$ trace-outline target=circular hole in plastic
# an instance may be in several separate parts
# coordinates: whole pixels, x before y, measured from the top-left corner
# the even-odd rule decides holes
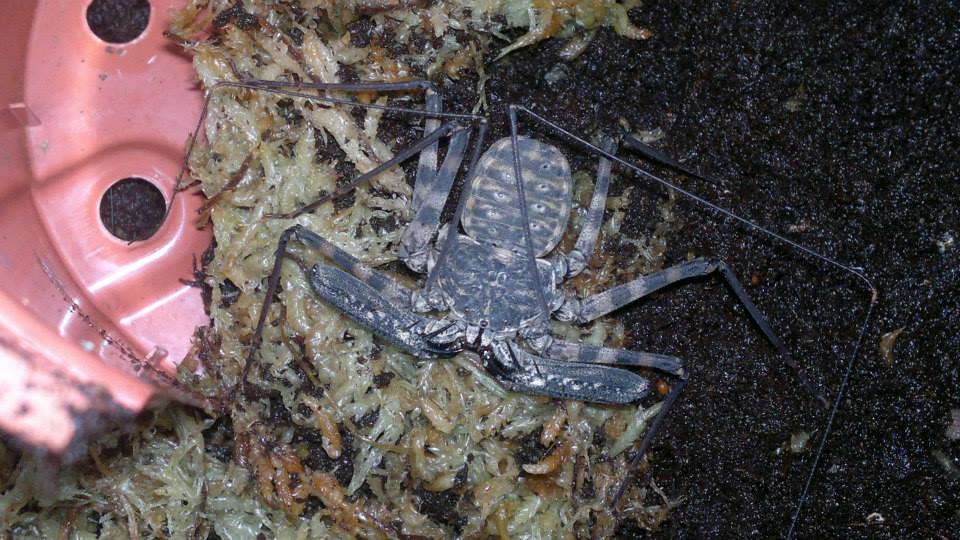
[[[129,43],[141,35],[147,27],[151,8],[148,0],[93,0],[89,5],[86,12],[86,17],[89,28],[97,37],[106,42],[116,44]]]
[[[114,183],[105,193],[100,202],[99,211],[101,222],[111,234],[124,241],[141,241],[150,238],[162,225],[166,211],[166,204],[162,192],[151,183],[141,178],[129,177]]]

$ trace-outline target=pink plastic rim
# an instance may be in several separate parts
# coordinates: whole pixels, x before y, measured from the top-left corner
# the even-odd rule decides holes
[[[149,362],[148,368],[171,374],[188,351],[194,328],[207,323],[199,289],[184,283],[192,279],[191,266],[210,243],[210,230],[198,230],[194,224],[200,201],[197,196],[177,196],[162,227],[148,240],[131,244],[115,238],[100,222],[99,201],[114,182],[127,177],[145,178],[169,198],[182,161],[186,141],[197,120],[202,100],[188,55],[163,37],[170,13],[181,2],[152,0],[148,26],[137,39],[122,45],[106,43],[95,36],[86,23],[87,2],[17,2],[8,7],[0,44],[17,75],[0,82],[0,138],[8,167],[0,193],[0,267],[6,277],[0,287],[0,368],[23,375],[0,380],[0,428],[29,444],[41,445],[61,452],[74,432],[63,410],[82,410],[84,400],[67,397],[69,385],[37,394],[28,383],[52,372],[54,381],[96,385],[105,390],[114,404],[136,413],[152,398],[157,389],[134,375],[134,363]],[[50,425],[62,427],[54,437]]]

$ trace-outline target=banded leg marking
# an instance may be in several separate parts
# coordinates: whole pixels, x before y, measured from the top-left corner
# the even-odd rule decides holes
[[[682,361],[677,357],[646,352],[589,345],[556,340],[546,351],[549,356],[556,359],[582,363],[652,368],[657,370],[676,375],[682,375],[684,371]]]
[[[399,152],[393,157],[370,170],[354,178],[350,183],[339,188],[333,192],[322,196],[316,200],[294,211],[282,214],[267,214],[266,217],[286,219],[291,219],[315,209],[325,203],[339,198],[354,190],[358,186],[364,182],[401,163],[453,131],[460,129],[459,125],[452,123],[444,123],[437,129],[431,132],[415,143]]]
[[[581,300],[580,311],[576,318],[583,323],[594,320],[634,301],[672,284],[687,279],[704,276],[716,271],[717,265],[704,259],[694,259],[646,276],[642,276],[631,281]]]
[[[384,274],[372,268],[321,236],[301,225],[297,225],[292,228],[298,241],[320,252],[334,263],[377,291],[389,301],[399,307],[406,308],[410,307],[412,292],[395,280]]]
[[[414,218],[403,232],[400,242],[399,256],[413,271],[422,272],[426,271],[427,251],[431,240],[439,227],[441,214],[462,163],[471,134],[469,129],[464,128],[455,132],[452,136],[442,165],[432,180],[430,185],[416,192],[422,196]]]
[[[782,341],[776,334],[763,314],[755,305],[732,270],[723,261],[709,261],[705,259],[695,259],[634,280],[583,300],[577,318],[582,322],[587,322],[609,313],[655,291],[683,280],[719,273],[760,330],[777,351],[782,360],[796,375],[802,386],[826,408],[830,403],[808,380]]]
[[[567,279],[574,277],[583,271],[593,254],[602,224],[611,175],[611,161],[602,155],[599,162],[597,177],[592,197],[577,240],[574,249],[566,255],[568,263]],[[604,150],[613,154],[616,149],[616,142],[613,138],[604,136],[601,146]]]
[[[569,362],[534,355],[509,342],[494,342],[489,350],[482,354],[485,367],[503,385],[513,391],[557,398],[609,404],[623,404],[639,400],[649,393],[649,384],[647,380],[632,372],[604,365]]]
[[[416,213],[423,203],[426,195],[431,192],[437,169],[437,163],[439,142],[435,142],[421,150],[414,184],[413,209]],[[433,89],[427,89],[425,100],[425,108],[428,113],[439,113],[441,108],[441,98]],[[424,134],[433,132],[440,127],[440,119],[433,117],[424,117]]]

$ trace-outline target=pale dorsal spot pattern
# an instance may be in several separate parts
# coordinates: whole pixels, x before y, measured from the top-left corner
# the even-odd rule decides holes
[[[484,153],[478,164],[475,180],[462,217],[462,224],[467,234],[481,243],[511,250],[526,250],[519,201],[515,179],[511,139],[507,137],[496,142]],[[561,239],[567,225],[571,207],[572,187],[569,164],[561,152],[555,147],[527,137],[519,137],[518,144],[531,237],[535,256],[540,257],[550,252]]]

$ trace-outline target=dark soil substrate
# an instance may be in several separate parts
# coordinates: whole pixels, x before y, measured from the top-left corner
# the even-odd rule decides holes
[[[495,138],[505,134],[505,103],[522,103],[580,133],[615,132],[622,117],[635,129],[663,128],[665,136],[657,146],[700,171],[728,182],[725,187],[657,170],[686,188],[844,263],[862,266],[882,294],[796,529],[795,538],[960,538],[960,474],[946,469],[933,454],[938,451],[960,465],[960,443],[945,436],[951,409],[960,407],[960,247],[949,245],[960,233],[957,120],[960,116],[958,18],[956,7],[901,5],[884,8],[767,3],[683,5],[655,1],[631,12],[632,20],[655,33],[649,41],[632,42],[603,30],[584,54],[568,64],[558,61],[559,41],[528,48],[487,67]],[[662,530],[650,535],[624,527],[625,538],[782,538],[786,535],[828,415],[798,385],[719,280],[708,279],[675,288],[622,310],[635,348],[684,357],[692,380],[655,444],[648,472],[669,495],[685,499]],[[727,260],[815,382],[834,399],[869,298],[867,290],[854,279],[685,200],[676,210],[687,224],[669,239],[668,265],[685,260],[689,253]],[[651,233],[663,188],[621,174],[616,185],[636,184],[623,232],[635,237]],[[896,345],[892,367],[878,352],[879,335],[906,326]],[[792,433],[813,432],[808,448],[798,455],[783,449]]]

